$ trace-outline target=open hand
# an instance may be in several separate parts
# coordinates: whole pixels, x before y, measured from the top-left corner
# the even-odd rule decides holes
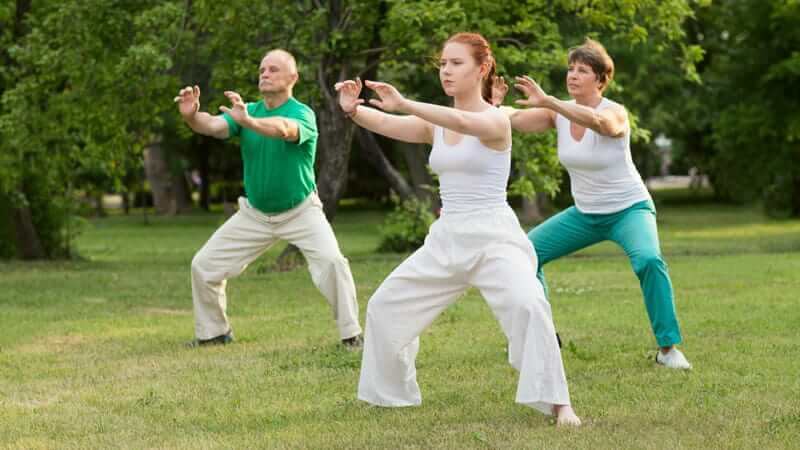
[[[174,102],[178,104],[181,115],[185,117],[191,117],[200,109],[200,88],[196,84],[194,87],[187,86],[180,90],[179,95],[174,98]]]
[[[528,98],[517,100],[516,103],[522,105],[532,107],[538,107],[543,106],[546,101],[548,96],[534,80],[525,74],[524,76],[517,76],[515,79],[516,83],[514,87]]]
[[[395,87],[387,83],[372,81],[367,80],[365,83],[368,88],[372,90],[378,95],[378,99],[373,98],[369,100],[369,103],[387,112],[393,112],[401,110],[406,100]]]
[[[504,99],[508,92],[509,88],[505,81],[504,77],[495,75],[493,79],[491,94],[491,103],[494,107],[502,104]]]
[[[246,122],[249,118],[249,114],[247,110],[246,105],[239,94],[234,91],[225,91],[224,94],[230,101],[232,105],[231,108],[224,106],[219,106],[221,111],[230,115],[237,123],[242,124]]]
[[[339,104],[344,113],[350,115],[354,114],[358,105],[364,103],[364,99],[359,98],[363,86],[360,78],[356,78],[356,80],[346,80],[335,84],[334,88],[339,94]]]

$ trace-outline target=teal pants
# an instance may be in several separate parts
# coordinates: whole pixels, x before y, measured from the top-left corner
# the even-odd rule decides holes
[[[585,214],[573,206],[550,218],[530,231],[528,237],[533,244],[538,258],[538,277],[547,292],[547,286],[542,267],[549,262],[599,242],[609,240],[621,246],[629,258],[634,272],[639,278],[646,308],[656,340],[659,346],[665,347],[680,343],[681,336],[675,310],[672,285],[660,249],[656,223],[656,212],[652,201],[646,200],[635,204],[624,210],[610,214]]]

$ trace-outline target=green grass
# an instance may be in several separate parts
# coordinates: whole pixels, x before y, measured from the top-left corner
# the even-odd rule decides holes
[[[687,374],[654,366],[654,345],[637,282],[622,252],[605,243],[547,266],[556,324],[566,344],[563,352],[573,403],[586,424],[578,430],[557,430],[547,417],[513,402],[517,375],[507,364],[503,337],[488,307],[474,290],[443,314],[423,336],[418,366],[424,404],[419,408],[379,409],[355,400],[361,354],[342,351],[328,307],[304,270],[281,274],[250,269],[229,284],[229,311],[238,342],[224,348],[185,350],[181,344],[193,336],[189,266],[193,254],[221,222],[218,214],[153,219],[145,226],[139,217],[114,217],[93,221],[77,244],[85,260],[72,262],[0,264],[0,448],[753,448],[796,448],[800,439],[800,275],[800,220],[769,220],[753,208],[722,206],[667,194],[658,198],[660,236],[673,280],[685,342],[682,347],[696,368]],[[375,253],[380,211],[344,212],[336,220],[336,230],[344,253],[350,258],[363,315],[370,294],[403,256]],[[274,248],[255,266],[266,266],[281,248]]]

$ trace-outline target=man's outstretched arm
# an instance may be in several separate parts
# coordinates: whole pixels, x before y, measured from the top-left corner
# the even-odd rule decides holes
[[[231,101],[232,105],[230,108],[223,106],[219,107],[221,111],[229,115],[235,122],[241,126],[252,130],[264,136],[276,138],[291,142],[297,142],[299,139],[299,127],[296,121],[289,118],[280,117],[258,118],[254,118],[249,115],[246,105],[238,93],[231,91],[226,91],[225,95]]]
[[[199,87],[195,85],[194,87],[186,87],[182,89],[174,100],[179,106],[179,110],[183,119],[192,130],[199,134],[209,136],[220,139],[225,139],[229,137],[229,128],[226,120],[219,116],[214,116],[208,113],[199,111],[200,107],[200,91]]]

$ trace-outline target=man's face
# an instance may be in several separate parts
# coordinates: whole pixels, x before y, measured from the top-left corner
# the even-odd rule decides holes
[[[286,55],[275,52],[270,52],[262,60],[259,69],[259,90],[262,94],[286,92],[294,85],[298,77],[296,71]]]

